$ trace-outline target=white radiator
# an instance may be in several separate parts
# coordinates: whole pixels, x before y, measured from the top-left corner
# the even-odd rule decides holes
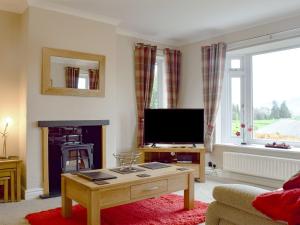
[[[267,156],[256,155],[240,153],[232,152],[223,152],[223,168],[224,170],[233,172],[261,177],[274,179],[279,180],[285,180],[289,178],[293,175],[300,170],[300,160]]]

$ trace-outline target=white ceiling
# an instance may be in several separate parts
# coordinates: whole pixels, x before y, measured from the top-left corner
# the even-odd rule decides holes
[[[0,10],[8,11],[12,12],[21,13],[27,8],[27,1],[25,0],[0,0]]]
[[[124,33],[142,38],[169,43],[179,44],[204,39],[233,31],[240,30],[250,27],[275,21],[300,14],[300,0],[28,0],[29,5],[51,9],[90,18],[117,25],[120,33]],[[21,0],[0,0],[0,6],[4,2],[23,1]]]

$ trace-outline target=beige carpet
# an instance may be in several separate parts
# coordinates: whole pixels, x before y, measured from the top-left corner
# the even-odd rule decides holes
[[[25,200],[15,203],[0,203],[0,225],[29,225],[24,217],[24,216],[30,213],[46,210],[53,208],[60,207],[60,197],[56,197],[58,198],[53,198],[42,200],[43,199]],[[207,202],[212,202],[212,191],[215,186],[222,183],[210,180],[209,180],[205,183],[195,183],[195,198],[202,201]],[[178,194],[183,194],[183,192],[178,192]]]

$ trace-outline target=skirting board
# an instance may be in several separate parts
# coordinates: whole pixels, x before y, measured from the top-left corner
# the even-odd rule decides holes
[[[265,187],[276,188],[281,188],[284,182],[285,181],[271,179],[259,177],[254,176],[245,174],[241,174],[233,172],[225,171],[221,169],[217,169],[214,171],[210,168],[206,168],[206,175],[209,177],[216,178],[221,181],[224,180],[231,182],[238,181],[261,186]]]
[[[39,198],[39,196],[43,194],[43,188],[34,188],[30,189],[24,190],[24,198],[25,200],[29,200]]]

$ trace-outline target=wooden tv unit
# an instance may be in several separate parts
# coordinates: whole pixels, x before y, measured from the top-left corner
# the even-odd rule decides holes
[[[177,147],[169,146],[171,147],[156,147],[144,146],[144,147],[137,148],[142,154],[140,162],[142,163],[149,162],[158,161],[166,163],[166,161],[164,161],[164,156],[165,156],[173,152],[174,153],[182,156],[183,155],[188,155],[192,157],[193,158],[192,162],[187,162],[183,163],[179,162],[174,162],[175,165],[194,169],[194,176],[197,181],[201,182],[205,182],[205,150],[204,146],[202,147],[187,147],[183,146]]]

